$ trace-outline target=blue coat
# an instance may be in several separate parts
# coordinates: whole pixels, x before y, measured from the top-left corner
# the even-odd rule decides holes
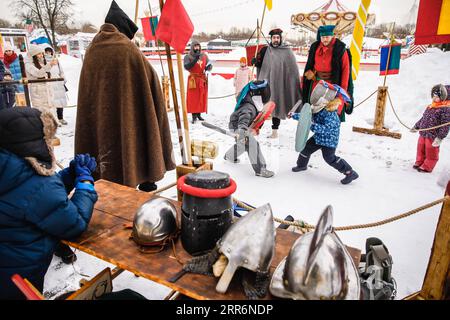
[[[313,124],[311,125],[311,129],[314,133],[314,139],[316,144],[327,147],[333,148],[335,149],[338,145],[340,129],[340,121],[336,111],[330,112],[323,108],[321,111],[313,115]]]
[[[50,264],[57,243],[62,239],[72,239],[77,237],[86,230],[92,214],[94,204],[97,200],[97,195],[95,191],[77,189],[69,201],[66,189],[58,173],[52,176],[39,176],[32,168],[27,161],[3,149],[0,149],[0,299],[15,298],[20,298],[20,294],[9,278],[16,273],[27,279],[41,291],[45,274]]]
[[[17,57],[10,65],[8,69],[9,69],[11,73],[14,80],[21,80],[22,78],[22,76],[20,66],[19,57]],[[24,85],[17,85],[17,88],[19,92],[23,92],[24,91],[23,86]]]

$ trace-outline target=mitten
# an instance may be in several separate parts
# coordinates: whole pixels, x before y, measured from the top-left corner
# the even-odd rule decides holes
[[[75,164],[74,163],[75,179],[75,185],[76,185],[80,182],[85,181],[89,181],[94,184],[94,180],[92,176],[92,172],[95,171],[97,165],[94,157],[92,157],[88,154],[77,154],[74,160]]]
[[[439,147],[442,141],[442,139],[441,139],[437,137],[436,137],[433,142],[432,145],[434,147]]]
[[[315,72],[311,70],[307,70],[309,71],[306,71],[304,75],[305,75],[305,77],[309,80],[315,81],[316,79]]]

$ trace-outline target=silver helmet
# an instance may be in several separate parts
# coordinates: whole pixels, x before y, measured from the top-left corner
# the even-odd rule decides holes
[[[160,245],[168,238],[175,233],[177,229],[176,216],[176,208],[168,199],[156,197],[158,198],[153,198],[144,203],[137,211],[134,218],[132,235],[133,239],[137,244],[145,246]]]
[[[317,113],[321,111],[328,103],[329,102],[335,98],[337,94],[337,91],[323,85],[320,81],[315,87],[312,92],[310,97],[310,101],[312,112],[313,113]]]
[[[298,300],[359,300],[360,294],[360,284],[358,272],[351,256],[339,238],[333,230],[332,223],[333,213],[331,205],[327,207],[321,216],[314,232],[307,233],[296,240],[287,257],[281,261],[275,271],[270,284],[270,291],[274,296]]]
[[[238,267],[242,267],[254,272],[268,272],[275,250],[275,230],[273,220],[273,216],[270,203],[253,210],[233,224],[219,241],[217,245],[219,252],[227,257],[228,263],[216,287],[216,291],[220,293],[225,293]]]

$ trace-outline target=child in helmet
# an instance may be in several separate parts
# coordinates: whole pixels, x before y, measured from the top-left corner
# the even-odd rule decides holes
[[[416,162],[412,167],[420,172],[432,172],[439,159],[439,148],[442,141],[449,133],[450,125],[446,125],[435,129],[420,131],[417,149]],[[432,102],[425,110],[422,117],[411,130],[411,132],[416,132],[421,129],[426,129],[441,125],[450,122],[450,103],[449,96],[450,86],[446,86],[439,84],[433,87],[431,91],[431,96]]]
[[[268,178],[275,174],[271,171],[267,170],[265,160],[258,143],[250,129],[251,124],[263,107],[263,103],[267,103],[270,97],[270,87],[266,79],[261,81],[253,81],[249,83],[243,88],[239,97],[234,112],[230,115],[229,129],[236,134],[236,143],[225,153],[225,159],[234,163],[239,163],[238,157],[246,151],[248,153],[251,163],[256,175]]]
[[[238,97],[242,89],[253,79],[253,75],[251,70],[247,65],[247,60],[245,57],[241,57],[240,60],[240,67],[236,70],[233,81],[234,81],[233,84],[235,88],[235,96]]]

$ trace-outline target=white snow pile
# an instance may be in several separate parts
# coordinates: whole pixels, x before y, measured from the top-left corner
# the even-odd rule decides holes
[[[191,138],[214,141],[220,145],[220,154],[214,161],[215,170],[227,172],[236,180],[238,188],[234,196],[257,207],[269,202],[276,217],[283,218],[289,214],[314,225],[326,205],[332,205],[334,212],[334,226],[344,226],[374,222],[397,215],[443,197],[444,187],[436,182],[450,168],[450,138],[445,139],[441,145],[440,159],[432,174],[420,173],[412,169],[416,154],[417,134],[412,134],[397,121],[389,105],[386,109],[385,123],[389,130],[402,133],[401,140],[352,132],[352,126],[372,128],[375,111],[376,94],[355,110],[342,125],[337,154],[348,162],[359,173],[360,178],[349,185],[343,186],[339,181],[343,176],[326,164],[319,151],[311,157],[309,170],[295,174],[290,169],[295,165],[298,154],[294,151],[295,120],[282,121],[279,131],[280,139],[272,140],[265,138],[271,131],[270,121],[265,124],[258,138],[269,169],[275,171],[275,176],[269,180],[255,176],[246,155],[241,156],[241,164],[226,163],[222,156],[233,143],[232,139],[204,127],[199,123],[190,126]],[[402,220],[375,228],[337,232],[346,245],[364,249],[367,237],[378,237],[385,243],[393,257],[393,275],[398,285],[397,299],[420,290],[427,266],[441,206],[434,207]],[[450,83],[450,54],[435,50],[401,61],[400,74],[388,77],[387,82],[394,106],[401,120],[409,126],[414,125],[430,102],[430,90],[433,85],[439,83]],[[72,265],[64,265],[59,258],[54,258],[46,277],[45,291],[49,299],[78,286],[78,281],[83,277],[90,278],[110,264],[77,250],[78,260]],[[125,272],[114,281],[114,291],[129,287],[152,299],[162,299],[171,290],[155,283]],[[76,108],[67,108],[64,113],[69,125],[60,128],[58,135],[61,139],[62,145],[56,148],[56,158],[67,166],[73,155]],[[235,104],[234,97],[209,100],[209,111],[205,117],[207,121],[225,128]],[[382,85],[383,79],[378,72],[360,72],[355,85],[355,103],[360,102]],[[81,67],[81,60],[62,56],[61,61],[67,76],[71,104],[76,104],[78,78]],[[226,95],[234,92],[232,80],[226,80],[219,76],[209,76],[209,97]],[[172,111],[169,116],[177,163],[181,163],[174,115]],[[174,181],[176,174],[172,170],[157,185],[164,186]],[[176,199],[176,189],[170,189],[161,195]],[[236,57],[244,55],[242,51],[234,53]],[[155,66],[156,70],[161,74],[161,67]]]

